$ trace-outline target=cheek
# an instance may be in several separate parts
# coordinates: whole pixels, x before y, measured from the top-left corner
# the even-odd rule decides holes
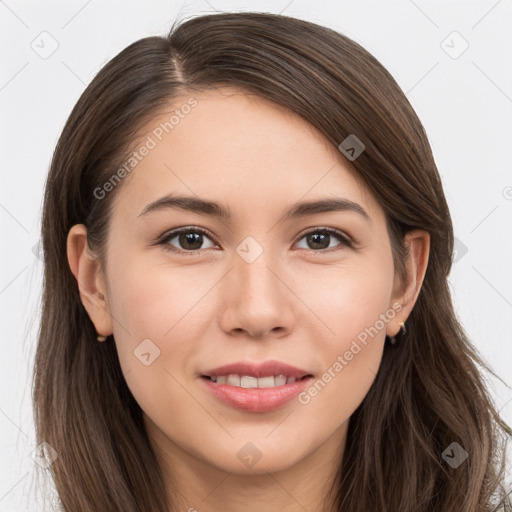
[[[162,264],[149,267],[143,259],[125,258],[123,264],[112,270],[109,276],[112,314],[114,319],[114,336],[120,363],[131,391],[141,404],[150,408],[162,391],[162,384],[175,399],[180,394],[181,386],[171,377],[178,372],[191,373],[193,369],[190,365],[198,348],[198,340],[203,338],[202,332],[210,323],[210,314],[208,292],[221,275],[206,277],[205,272],[200,272],[192,265],[179,268]]]
[[[327,431],[346,422],[364,399],[372,384],[380,366],[385,338],[385,323],[381,318],[386,315],[391,284],[386,280],[374,281],[367,273],[365,278],[360,276],[344,280],[327,296],[321,298],[324,309],[321,316],[332,332],[324,336],[321,343],[323,366],[322,371],[299,398],[299,402],[310,412],[312,417],[325,418],[325,425],[321,427]]]
[[[326,415],[333,402],[337,404],[339,414],[343,416],[347,411],[352,412],[364,398],[374,379],[379,367],[383,350],[387,323],[394,317],[395,311],[389,307],[393,284],[393,267],[391,257],[384,254],[373,258],[361,259],[354,265],[330,269],[331,275],[324,276],[313,289],[310,285],[307,297],[309,305],[321,321],[323,335],[321,344],[324,364],[323,372],[313,384],[311,395],[305,397],[304,404],[318,395],[322,395],[322,399],[317,401],[317,405]]]
[[[185,409],[190,401],[190,397],[179,383],[183,380],[177,373],[177,368],[181,369],[183,362],[189,360],[195,347],[190,343],[190,324],[194,319],[194,315],[186,313],[195,313],[194,305],[206,292],[208,288],[207,283],[192,285],[193,275],[181,270],[159,266],[149,268],[142,264],[127,260],[111,276],[112,313],[114,318],[114,334],[119,360],[127,384],[135,399],[149,417],[158,418],[163,414],[162,406],[172,404],[179,409]]]
[[[385,313],[390,307],[389,303],[393,285],[393,271],[392,262],[385,259],[379,261],[372,258],[361,258],[358,262],[354,257],[354,263],[346,266],[330,267],[327,271],[317,272],[305,282],[302,294],[307,300],[307,304],[313,313],[321,322],[326,333],[325,340],[333,340],[329,342],[330,350],[343,348],[359,335],[368,329],[377,328],[380,332],[383,327],[382,321],[379,321],[380,315]]]
[[[207,293],[212,284],[212,279],[205,279],[200,277],[200,273],[191,266],[179,268],[171,266],[159,265],[150,267],[142,261],[133,260],[128,262],[117,270],[112,279],[112,313],[126,329],[119,329],[121,335],[125,336],[127,330],[132,337],[154,338],[157,342],[172,337],[188,319],[186,314],[195,311],[195,306]]]

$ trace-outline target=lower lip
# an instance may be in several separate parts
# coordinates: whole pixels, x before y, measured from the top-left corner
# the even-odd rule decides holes
[[[283,385],[271,388],[244,388],[226,385],[213,382],[209,378],[201,377],[210,392],[221,401],[229,405],[245,411],[256,412],[267,412],[275,410],[292,400],[305,389],[314,377],[308,377],[293,383]]]

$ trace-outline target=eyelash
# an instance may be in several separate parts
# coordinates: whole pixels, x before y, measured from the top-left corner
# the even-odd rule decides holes
[[[169,241],[182,233],[192,233],[205,235],[215,243],[215,239],[208,231],[201,228],[189,227],[183,227],[167,232],[158,239],[155,245],[161,245],[164,250],[182,254],[185,255],[196,255],[207,249],[191,250],[178,249],[168,244]],[[341,242],[339,247],[317,250],[308,250],[311,252],[323,254],[336,252],[346,247],[352,249],[356,248],[354,242],[348,237],[341,232],[332,228],[323,227],[321,228],[316,228],[305,233],[297,240],[299,241],[308,235],[318,233],[327,234],[335,237]]]

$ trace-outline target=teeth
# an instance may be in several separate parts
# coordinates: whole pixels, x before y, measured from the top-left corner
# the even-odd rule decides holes
[[[296,377],[287,377],[283,375],[269,376],[258,378],[251,376],[240,376],[235,374],[231,374],[227,376],[214,376],[210,377],[211,380],[220,384],[226,384],[232,386],[246,388],[246,389],[253,388],[268,388],[281,386],[292,383],[296,381]]]
[[[260,378],[257,379],[258,383],[258,387],[261,388],[266,388],[275,387],[276,385],[274,376],[269,376]]]
[[[240,387],[241,385],[241,381],[240,376],[236,375],[230,375],[232,374],[228,375],[226,384],[232,386]]]
[[[242,376],[239,381],[239,385],[243,388],[258,388],[259,385],[258,378],[253,377],[249,376]],[[228,382],[229,384],[229,379]]]
[[[278,386],[285,385],[287,380],[285,376],[281,375],[275,377],[275,385]]]

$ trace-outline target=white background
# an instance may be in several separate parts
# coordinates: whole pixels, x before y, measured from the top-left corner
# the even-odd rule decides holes
[[[353,38],[378,58],[403,88],[426,129],[443,182],[453,219],[460,252],[449,279],[458,316],[483,357],[509,386],[493,378],[488,380],[497,406],[506,421],[512,426],[512,271],[512,180],[511,163],[512,81],[510,60],[512,0],[470,2],[409,0],[390,2],[284,0],[279,2],[171,1],[120,2],[89,0],[59,2],[0,0],[0,38],[1,42],[0,89],[1,128],[0,203],[1,255],[0,282],[0,456],[0,512],[43,509],[35,505],[32,494],[33,476],[31,453],[35,447],[31,403],[31,371],[36,341],[41,288],[42,264],[37,255],[43,186],[54,147],[75,101],[102,66],[127,45],[144,36],[165,34],[175,19],[218,11],[255,10],[286,14],[328,26]],[[46,30],[58,44],[57,50],[44,60],[33,49]]]

